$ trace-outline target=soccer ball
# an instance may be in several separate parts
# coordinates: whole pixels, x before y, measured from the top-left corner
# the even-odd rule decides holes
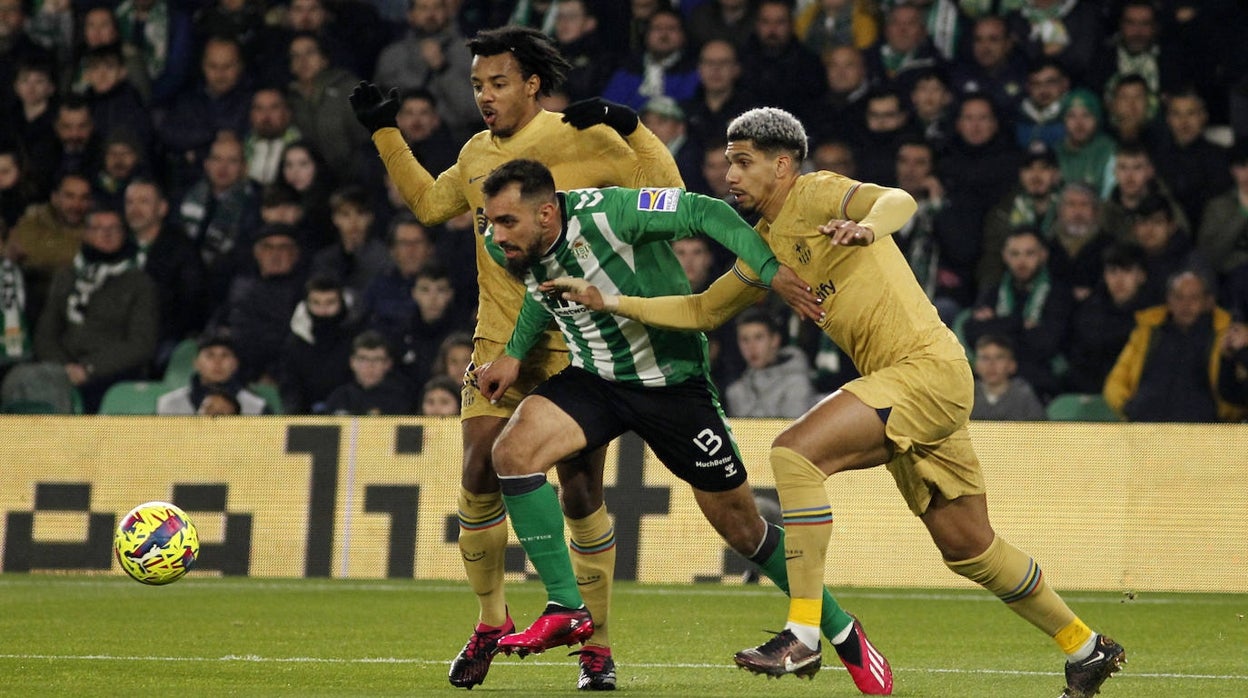
[[[199,552],[199,543],[196,529],[185,512],[170,503],[155,501],[139,505],[124,516],[116,532],[114,542],[115,555],[123,570],[136,581],[151,585],[164,585],[178,580],[193,566]]]

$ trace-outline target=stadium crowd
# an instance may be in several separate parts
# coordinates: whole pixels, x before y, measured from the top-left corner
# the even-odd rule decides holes
[[[401,92],[398,127],[427,171],[443,172],[482,124],[470,84],[466,37],[511,21],[551,34],[574,68],[549,110],[596,95],[631,107],[672,152],[688,189],[726,199],[724,135],[728,120],[755,106],[778,106],[800,117],[810,134],[811,167],[904,189],[919,202],[919,211],[894,238],[933,303],[964,342],[977,370],[976,418],[1035,419],[1056,396],[1098,394],[1121,416],[1146,421],[1237,421],[1248,412],[1248,160],[1248,4],[1238,0],[682,0],[508,0],[217,0],[0,0],[0,308],[3,312],[5,401],[53,390],[72,392],[90,414],[119,381],[162,380],[173,363],[226,348],[238,363],[229,378],[207,386],[193,373],[179,384],[181,413],[196,412],[224,381],[235,412],[265,411],[245,386],[275,386],[267,411],[407,414],[452,409],[445,379],[458,377],[477,296],[471,214],[432,228],[420,225],[397,194],[346,97],[362,78]],[[853,365],[816,329],[770,301],[734,327],[711,334],[714,377],[726,390],[729,414],[796,413],[856,375]],[[731,263],[719,247],[696,241],[677,248],[695,292]],[[774,395],[808,395],[801,405],[778,405]]]

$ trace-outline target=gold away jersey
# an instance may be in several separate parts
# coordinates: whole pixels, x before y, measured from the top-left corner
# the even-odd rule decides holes
[[[862,183],[824,170],[799,177],[774,222],[760,221],[756,228],[767,241],[781,263],[793,269],[824,301],[826,316],[820,328],[847,353],[863,376],[906,358],[919,355],[965,360],[965,355],[955,336],[941,321],[892,237],[881,236],[868,247],[832,245],[816,228],[830,220],[851,218],[846,211]]]
[[[487,129],[476,134],[463,147],[456,163],[434,179],[415,159],[397,128],[380,129],[374,136],[375,144],[395,185],[416,217],[425,224],[438,224],[471,209],[475,215],[476,263],[480,291],[477,335],[503,344],[510,338],[524,295],[524,287],[490,258],[484,247],[483,180],[498,166],[512,159],[526,158],[540,161],[551,170],[558,190],[623,186],[684,187],[675,163],[663,142],[641,124],[626,143],[615,130],[601,124],[582,131],[562,122],[560,114],[543,111],[521,130],[506,139],[493,136]],[[558,332],[551,330],[538,348],[565,348]],[[461,260],[441,260],[446,264],[457,264]]]

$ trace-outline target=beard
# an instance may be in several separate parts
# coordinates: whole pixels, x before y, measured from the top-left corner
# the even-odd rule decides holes
[[[542,255],[541,244],[540,239],[534,241],[531,245],[524,249],[524,254],[518,257],[506,259],[505,268],[512,277],[523,283],[530,269],[539,263]]]

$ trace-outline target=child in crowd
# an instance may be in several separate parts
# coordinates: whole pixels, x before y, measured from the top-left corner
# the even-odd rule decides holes
[[[977,339],[974,367],[975,377],[975,393],[971,418],[981,420],[1016,421],[1041,421],[1046,419],[1045,409],[1029,384],[1023,379],[1015,376],[1018,367],[1014,355],[1013,343],[1005,336],[986,334]]]
[[[459,416],[461,408],[461,395],[460,390],[462,383],[448,376],[439,376],[431,379],[424,384],[420,411],[421,415],[438,416]]]
[[[357,336],[353,342],[350,364],[354,379],[334,390],[325,401],[324,413],[339,415],[396,415],[411,414],[413,410],[412,398],[405,381],[391,373],[392,361],[389,348],[383,336],[376,331],[368,330]]]

